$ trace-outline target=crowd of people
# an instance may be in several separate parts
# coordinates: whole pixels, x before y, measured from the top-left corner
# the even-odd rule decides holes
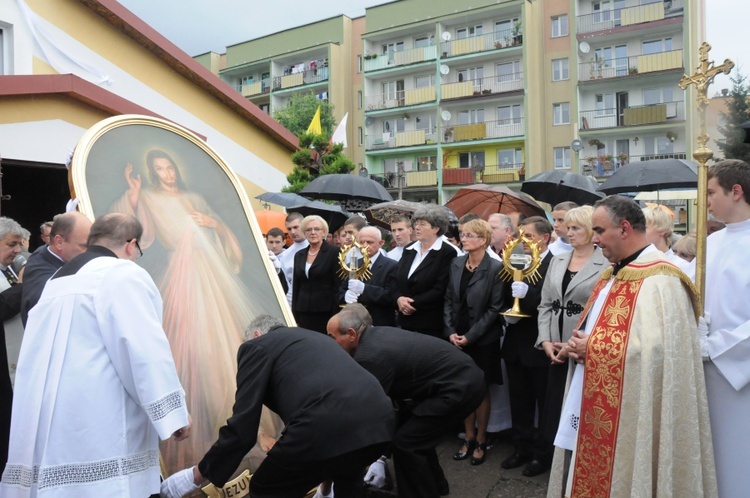
[[[550,471],[548,496],[744,496],[750,484],[744,468],[750,434],[743,417],[750,407],[749,317],[742,300],[750,282],[743,270],[743,247],[750,234],[750,164],[727,159],[711,167],[707,191],[711,231],[707,242],[706,303],[701,303],[694,286],[696,234],[674,240],[672,215],[659,205],[643,208],[627,197],[609,196],[588,207],[566,202],[553,206],[549,217],[495,214],[485,220],[469,213],[452,226],[442,206],[423,205],[411,215],[393,218],[387,231],[355,215],[333,234],[323,217],[289,213],[285,225],[265,233],[269,255],[297,323],[295,328],[270,315],[257,316],[247,327],[248,340],[239,347],[235,402],[230,419],[216,432],[217,441],[201,459],[159,483],[158,440],[172,439],[176,447],[191,434],[189,408],[163,327],[161,296],[151,277],[134,263],[140,255],[144,226],[132,214],[110,213],[92,223],[80,213],[64,213],[41,227],[42,246],[29,256],[20,256],[29,236],[14,220],[0,217],[0,316],[6,324],[19,313],[26,325],[13,386],[3,326],[0,354],[0,495],[31,497],[46,489],[54,496],[185,496],[207,482],[223,487],[257,441],[264,406],[279,415],[285,427],[253,475],[249,496],[301,496],[320,483],[316,496],[361,497],[364,483],[387,486],[390,457],[399,497],[438,497],[451,491],[434,449],[447,433],[462,431],[453,459],[479,466],[491,460],[490,421],[494,404],[509,403],[513,452],[497,464],[532,477]],[[522,238],[523,251],[539,250],[539,279],[506,282],[501,278],[508,242]],[[370,278],[340,277],[339,250],[358,241],[356,268],[368,261]],[[492,394],[499,383],[507,385],[507,399]],[[521,315],[504,314],[517,298]]]

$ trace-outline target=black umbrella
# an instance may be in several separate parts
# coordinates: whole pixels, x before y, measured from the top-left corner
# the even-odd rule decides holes
[[[598,189],[608,195],[629,192],[637,192],[681,188],[697,188],[697,164],[691,161],[676,159],[657,159],[644,161],[635,161],[620,167]]]
[[[317,215],[322,217],[329,224],[329,233],[332,233],[342,227],[344,223],[352,214],[346,211],[337,205],[328,204],[318,201],[307,201],[307,203],[296,206],[291,206],[287,208],[287,212],[298,212],[304,216]]]
[[[292,206],[304,204],[310,201],[306,198],[294,193],[276,192],[266,192],[255,197],[255,198],[268,203],[282,206],[286,208]]]
[[[748,121],[744,123],[739,127],[744,131],[745,134],[744,139],[744,143],[750,143],[750,121]]]
[[[314,199],[345,201],[353,199],[374,202],[381,202],[394,200],[393,198],[381,184],[368,178],[349,174],[330,174],[328,175],[321,175],[312,181],[300,191],[300,195]]]
[[[397,216],[401,216],[405,215],[410,218],[414,211],[424,204],[421,203],[403,200],[396,200],[370,205],[364,212],[365,216],[371,224],[383,227],[389,230],[392,219]]]
[[[571,201],[580,205],[591,204],[604,197],[602,193],[597,191],[599,184],[597,180],[592,177],[570,172],[556,170],[540,173],[523,182],[520,190],[532,196],[538,201],[546,202],[553,206],[562,202]]]

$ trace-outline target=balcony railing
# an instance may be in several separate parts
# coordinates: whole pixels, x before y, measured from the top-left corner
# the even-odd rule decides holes
[[[270,78],[267,78],[257,82],[247,83],[242,85],[238,85],[237,89],[243,96],[248,97],[254,96],[256,95],[265,94],[270,92]]]
[[[492,76],[469,80],[441,84],[441,100],[445,100],[479,96],[522,90],[524,86],[524,81],[523,72],[521,71],[511,74]]]
[[[481,35],[443,42],[441,44],[442,58],[501,49],[522,44],[522,34],[513,35],[513,30],[509,29]]]
[[[395,189],[399,188],[399,180],[401,184],[401,188],[418,187],[429,187],[437,185],[437,170],[428,170],[426,171],[411,171],[405,172],[399,177],[397,173],[391,172],[372,174],[369,175],[370,178],[380,183],[386,188],[391,189]]]
[[[643,106],[632,106],[620,109],[616,108],[607,108],[580,112],[581,123],[580,130],[620,127],[664,123],[671,121],[680,121],[685,119],[685,109],[684,102],[669,102]]]
[[[437,54],[437,50],[435,45],[429,45],[429,46],[407,49],[399,51],[391,51],[385,54],[366,54],[364,57],[364,71],[370,71],[412,64],[435,59]]]
[[[598,156],[591,156],[581,159],[581,171],[585,174],[600,177],[611,175],[621,167],[631,162],[659,159],[686,159],[687,155],[683,152],[673,153],[633,156],[618,157],[617,155],[611,155],[603,153]]]
[[[620,27],[647,23],[683,14],[683,0],[670,0],[672,1],[659,2],[618,9],[608,10],[577,16],[577,26],[578,34],[582,34],[607,30]]]
[[[374,150],[433,144],[437,143],[437,130],[434,128],[429,130],[417,130],[401,132],[393,134],[387,132],[375,135],[367,135],[366,140],[366,150]]]
[[[581,81],[603,79],[608,79],[652,72],[683,68],[683,50],[679,49],[666,52],[609,59],[595,60],[579,63],[579,77]]]
[[[366,111],[370,111],[388,109],[403,107],[425,103],[434,102],[436,99],[436,88],[433,86],[406,90],[401,90],[384,94],[374,95],[368,95],[366,98]]]
[[[273,78],[273,89],[276,90],[285,89],[310,84],[322,82],[328,80],[328,67],[321,67],[323,68],[312,69],[283,76],[278,76]]]
[[[524,117],[515,118],[477,123],[473,124],[447,124],[442,127],[442,143],[448,143],[497,138],[503,138],[524,135]]]

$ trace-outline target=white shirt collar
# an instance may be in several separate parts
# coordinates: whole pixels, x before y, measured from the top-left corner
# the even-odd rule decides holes
[[[52,251],[51,250],[49,245],[47,245],[46,248],[48,252],[56,258],[63,262],[65,261],[59,256]]]
[[[434,250],[437,251],[441,249],[443,244],[443,241],[441,237],[438,237],[433,245],[426,251],[430,251]],[[404,249],[418,251],[420,254],[422,251],[422,246],[421,241],[418,240],[410,246],[409,246]]]

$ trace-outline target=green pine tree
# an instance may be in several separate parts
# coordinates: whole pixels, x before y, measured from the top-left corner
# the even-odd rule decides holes
[[[750,88],[746,83],[747,77],[739,73],[731,78],[733,85],[726,103],[727,112],[720,112],[724,125],[717,128],[723,136],[724,140],[717,140],[717,144],[722,153],[724,159],[739,159],[750,163],[750,144],[744,143],[745,137],[745,130],[740,126],[750,120],[750,104],[748,100]]]

